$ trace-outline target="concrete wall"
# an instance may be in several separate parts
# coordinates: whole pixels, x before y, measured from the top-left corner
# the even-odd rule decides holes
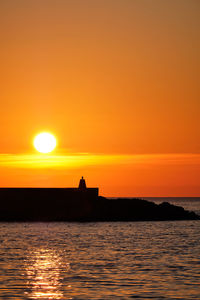
[[[91,211],[98,198],[98,188],[88,188],[84,190],[81,190],[77,188],[0,188],[0,220],[47,220],[75,220],[87,216]]]

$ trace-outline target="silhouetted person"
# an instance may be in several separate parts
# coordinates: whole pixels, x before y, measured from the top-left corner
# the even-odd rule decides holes
[[[79,185],[79,189],[83,190],[86,189],[86,183],[84,177],[83,179],[83,175],[82,178],[80,180]]]

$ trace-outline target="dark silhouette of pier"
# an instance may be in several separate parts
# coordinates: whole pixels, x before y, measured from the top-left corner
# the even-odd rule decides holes
[[[138,199],[118,199],[112,200],[98,196],[98,188],[87,188],[84,178],[82,176],[78,188],[0,188],[0,221],[143,221],[147,220],[151,221],[162,220],[183,220],[200,219],[200,217],[194,213],[186,211],[181,207],[172,205],[166,202],[158,205],[149,201]]]

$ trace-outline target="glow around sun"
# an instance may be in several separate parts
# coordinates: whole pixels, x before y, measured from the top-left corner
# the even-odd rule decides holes
[[[41,153],[48,153],[52,152],[55,148],[57,143],[56,140],[56,139],[53,134],[47,132],[43,132],[39,134],[34,138],[34,142],[33,143],[36,150]]]

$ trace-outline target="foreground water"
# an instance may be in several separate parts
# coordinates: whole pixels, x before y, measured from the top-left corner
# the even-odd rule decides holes
[[[200,299],[200,262],[199,258],[200,250],[200,221],[170,221],[168,222],[150,222],[82,223],[0,223],[0,299],[138,299]],[[198,211],[200,202],[196,201],[195,211]]]

